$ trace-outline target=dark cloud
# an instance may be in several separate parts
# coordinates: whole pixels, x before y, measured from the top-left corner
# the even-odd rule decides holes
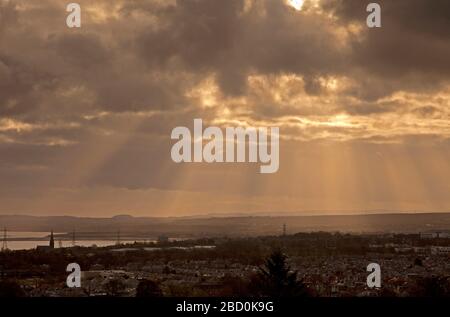
[[[201,73],[211,72],[217,74],[220,86],[226,94],[242,94],[245,90],[246,78],[249,73],[253,72],[266,74],[295,73],[311,76],[343,70],[343,60],[332,31],[333,26],[323,24],[323,17],[318,15],[314,16],[299,15],[294,12],[281,1],[257,1],[248,11],[244,12],[244,2],[236,0],[228,1],[189,1],[178,1],[177,5],[161,11],[160,19],[165,21],[165,26],[157,29],[144,31],[136,39],[142,57],[153,67],[179,62],[185,69]]]
[[[430,92],[448,84],[450,45],[448,39],[448,1],[435,1],[430,6],[428,1],[382,1],[383,27],[377,31],[364,28],[358,35],[350,33],[343,37],[350,23],[364,24],[367,15],[364,1],[324,1],[320,3],[325,13],[333,13],[338,20],[330,19],[326,14],[313,10],[296,12],[282,1],[253,1],[251,6],[246,6],[244,1],[196,0],[179,1],[164,5],[159,1],[133,1],[123,3],[116,17],[101,23],[87,19],[81,30],[68,30],[61,22],[58,28],[48,29],[47,20],[52,26],[58,19],[44,10],[46,6],[53,15],[65,8],[49,0],[40,7],[20,10],[10,2],[2,7],[1,12],[8,24],[23,23],[22,27],[4,29],[9,45],[0,49],[0,64],[2,113],[12,115],[35,109],[48,111],[48,105],[62,100],[55,98],[54,91],[82,87],[91,97],[88,103],[74,111],[100,110],[118,112],[181,108],[193,101],[186,98],[186,93],[206,77],[213,75],[224,96],[242,96],[248,94],[248,75],[267,75],[294,74],[304,79],[304,89],[307,94],[321,96],[325,92],[319,81],[322,77],[345,76],[355,81],[354,85],[343,92],[347,95],[360,99],[362,103],[372,102],[401,90]],[[108,10],[108,2],[98,0],[104,10]],[[26,42],[21,38],[27,29]],[[82,2],[85,7],[90,4]]]
[[[102,68],[110,67],[109,63],[112,59],[114,55],[114,51],[110,50],[102,44],[100,35],[89,33],[75,33],[71,34],[64,34],[60,36],[50,37],[48,41],[49,50],[55,50],[65,62],[81,69],[87,69],[90,71],[98,71]]]
[[[54,188],[83,193],[74,202],[91,190],[107,197],[110,192],[97,189],[109,186],[124,189],[123,194],[142,189],[182,190],[257,195],[288,192],[295,197],[322,199],[321,190],[327,186],[326,179],[332,178],[329,192],[338,197],[340,188],[344,188],[349,198],[353,188],[364,188],[360,197],[382,201],[391,197],[394,189],[384,185],[391,172],[400,166],[401,171],[393,182],[414,185],[405,198],[417,197],[424,183],[430,188],[434,175],[442,185],[448,174],[450,67],[450,2],[446,0],[404,0],[378,1],[382,8],[382,29],[368,29],[365,25],[367,0],[336,0],[306,1],[302,11],[296,11],[283,0],[131,0],[127,1],[79,0],[83,11],[81,29],[68,29],[65,24],[65,3],[58,0],[10,0],[0,2],[0,198],[7,198],[11,207],[20,200],[19,192],[53,193]],[[192,126],[192,118],[202,118],[208,124],[218,119],[223,124],[281,125],[284,162],[266,192],[254,184],[264,183],[259,176],[251,176],[247,167],[213,166],[175,166],[170,160],[170,131],[177,126]],[[422,184],[413,168],[407,169],[408,149],[401,153],[400,146],[416,146],[414,154],[422,158],[420,172],[426,180]],[[306,182],[301,189],[287,187],[298,174]],[[384,151],[397,159],[390,163],[370,154]],[[428,149],[432,149],[429,168],[424,163]],[[438,206],[448,206],[448,200],[439,196]],[[367,160],[379,173],[369,172]],[[349,155],[347,146],[357,146]],[[339,179],[350,182],[339,187]],[[8,187],[18,191],[9,196]]]
[[[424,0],[400,0],[398,1],[378,1],[382,9],[382,27],[364,32],[364,39],[356,41],[352,44],[353,52],[351,56],[354,63],[367,69],[370,74],[375,74],[386,80],[395,82],[395,78],[401,77],[405,79],[415,79],[427,88],[442,81],[448,82],[450,70],[450,63],[447,57],[450,52],[450,3],[445,0],[428,1]],[[335,14],[341,23],[347,24],[352,23],[365,23],[367,15],[366,8],[369,1],[348,0],[332,0],[324,2],[324,7]],[[400,84],[396,83],[398,89],[402,88]]]
[[[12,2],[4,1],[0,3],[0,37],[1,39],[2,34],[8,30],[8,29],[12,28],[17,25],[18,19],[18,14],[14,3]]]

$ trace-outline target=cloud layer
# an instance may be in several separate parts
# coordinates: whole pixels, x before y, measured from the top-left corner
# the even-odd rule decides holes
[[[306,0],[301,10],[297,10],[283,0],[238,0],[129,1],[79,0],[82,10],[82,28],[70,29],[65,26],[65,2],[54,0],[11,0],[0,2],[0,196],[4,202],[1,212],[112,214],[122,210],[140,214],[184,214],[210,212],[327,209],[353,209],[449,210],[450,108],[450,6],[448,0],[411,0],[379,1],[382,8],[382,29],[370,29],[365,26],[367,0]],[[179,125],[191,126],[198,116],[210,125],[280,126],[282,135],[280,172],[261,181],[252,166],[179,166],[170,161],[170,130]]]

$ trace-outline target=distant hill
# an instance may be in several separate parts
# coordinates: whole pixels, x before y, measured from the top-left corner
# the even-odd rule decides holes
[[[111,218],[99,218],[56,216],[43,217],[20,215],[0,215],[0,228],[6,228],[10,231],[40,231],[71,232],[75,230],[79,233],[86,233],[103,235],[120,231],[129,233],[155,236],[165,234],[173,237],[180,236],[186,237],[239,236],[274,235],[281,233],[283,224],[287,224],[287,233],[314,231],[335,231],[361,233],[390,232],[415,233],[436,230],[450,230],[450,213],[421,213],[419,214],[384,214],[350,215],[293,216],[251,216],[229,217],[188,217],[184,218],[136,217],[125,215],[116,216]]]

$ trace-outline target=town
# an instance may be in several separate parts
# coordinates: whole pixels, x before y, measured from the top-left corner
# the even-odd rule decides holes
[[[225,237],[178,241],[161,241],[149,243],[136,243],[106,247],[79,247],[10,251],[0,252],[0,295],[8,291],[18,296],[46,297],[87,296],[142,296],[143,292],[150,296],[184,297],[209,296],[269,296],[272,290],[264,290],[258,280],[268,261],[278,261],[293,275],[301,290],[295,293],[300,296],[342,297],[351,296],[450,296],[450,239],[448,233],[402,234],[375,234],[365,235],[318,232],[288,235],[245,238],[229,238]],[[66,268],[69,263],[78,263],[81,268],[81,288],[69,288],[66,284]],[[366,268],[369,263],[379,263],[382,282],[380,288],[369,288],[365,282],[368,275]]]

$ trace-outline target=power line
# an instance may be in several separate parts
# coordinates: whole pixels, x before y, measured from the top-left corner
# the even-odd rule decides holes
[[[121,241],[120,228],[117,232],[117,236],[116,245],[120,245],[121,243]]]
[[[72,246],[76,246],[76,241],[75,232],[75,228],[72,233]]]
[[[7,230],[8,229],[4,228],[3,233],[2,246],[1,251],[3,252],[7,250],[8,250],[7,243]]]

